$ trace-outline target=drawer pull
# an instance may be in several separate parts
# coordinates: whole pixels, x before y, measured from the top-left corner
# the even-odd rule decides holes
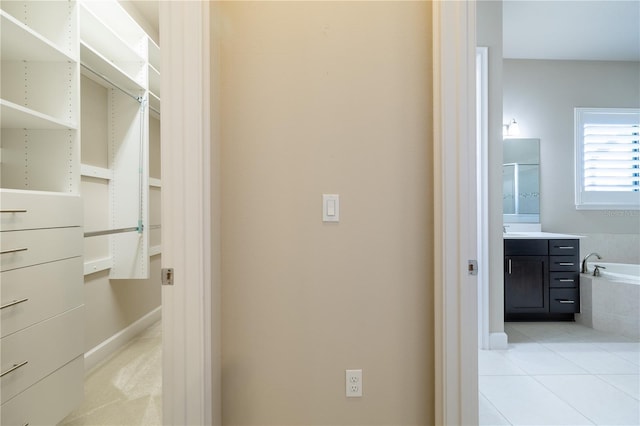
[[[512,272],[512,261],[510,258],[508,261],[508,272],[511,276]]]
[[[14,371],[27,364],[29,362],[26,360],[20,363],[14,364],[11,368],[4,372],[0,373],[0,377],[2,377]]]
[[[561,304],[575,304],[575,301],[573,300],[561,300],[555,299]]]
[[[0,209],[0,213],[25,213],[28,211],[25,209]]]
[[[573,282],[576,280],[572,279],[559,279],[559,282]]]
[[[23,298],[25,299],[15,300],[13,301],[8,303],[1,306],[0,305],[0,310],[12,306],[25,302],[29,300],[28,298]]]
[[[560,262],[559,265],[562,266],[574,266],[574,263],[572,262]]]
[[[556,248],[561,249],[573,249],[576,247],[570,246],[556,246]]]
[[[6,250],[0,251],[0,255],[14,253],[28,250],[28,248],[24,247],[23,248],[19,248]]]

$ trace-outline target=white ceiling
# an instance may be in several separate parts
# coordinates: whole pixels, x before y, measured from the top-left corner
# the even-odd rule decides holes
[[[607,60],[640,61],[640,0],[562,1],[536,1],[504,0],[503,5],[503,57],[508,58],[591,60]]]
[[[640,0],[503,0],[503,57],[508,58],[590,60],[607,60],[640,61]],[[158,30],[158,0],[132,0],[134,5],[151,26]]]

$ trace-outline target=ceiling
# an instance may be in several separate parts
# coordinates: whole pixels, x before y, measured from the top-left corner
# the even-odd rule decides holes
[[[504,0],[503,5],[503,54],[505,58],[547,59],[640,61],[640,0],[568,0],[564,1],[534,0]],[[133,0],[131,3],[157,32],[159,26],[158,9],[158,0]]]
[[[504,0],[503,5],[503,57],[508,58],[586,60],[607,60],[640,61],[640,0],[562,1],[534,1]]]

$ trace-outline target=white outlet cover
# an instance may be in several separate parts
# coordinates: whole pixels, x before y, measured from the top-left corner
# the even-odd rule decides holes
[[[357,369],[355,370],[346,370],[345,382],[346,384],[346,397],[362,397],[363,386],[362,375],[362,369]]]

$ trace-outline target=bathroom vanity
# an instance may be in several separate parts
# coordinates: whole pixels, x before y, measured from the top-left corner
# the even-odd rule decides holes
[[[579,280],[580,282],[579,236],[541,232],[525,232],[521,233],[504,233],[504,312],[506,321],[559,320],[574,320],[574,314],[580,312]]]

